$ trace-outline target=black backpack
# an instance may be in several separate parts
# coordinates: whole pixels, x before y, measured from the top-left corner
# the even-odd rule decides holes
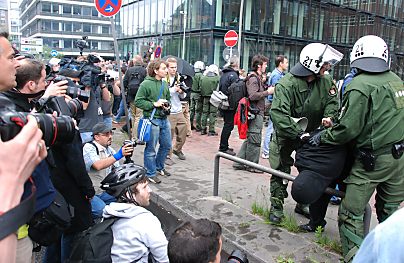
[[[135,97],[140,85],[144,79],[145,78],[144,73],[144,68],[140,66],[136,66],[132,69],[129,69],[127,73],[130,74],[128,80],[127,85],[128,95],[134,98]]]
[[[246,81],[242,79],[238,79],[238,80],[232,83],[228,88],[228,92],[229,110],[233,110],[237,109],[239,101],[243,98],[248,96],[246,84]]]
[[[68,261],[70,263],[91,263],[95,262],[100,263],[108,263],[112,262],[111,255],[111,248],[113,244],[113,233],[111,227],[116,221],[120,219],[119,217],[111,217],[113,218],[108,218],[101,222],[93,226],[87,230],[81,233],[76,242],[71,252],[70,257]]]

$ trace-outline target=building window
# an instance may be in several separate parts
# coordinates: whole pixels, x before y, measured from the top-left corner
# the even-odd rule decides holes
[[[111,50],[112,42],[101,42],[101,50]]]
[[[94,17],[98,17],[98,11],[94,8],[92,8],[92,16]]]
[[[63,5],[63,14],[71,14],[72,12],[72,6],[70,5]]]
[[[64,31],[67,32],[72,32],[72,23],[70,22],[64,22]]]
[[[99,26],[97,25],[92,25],[91,28],[91,32],[95,34],[98,34],[98,30]]]
[[[42,2],[42,12],[46,13],[50,13],[51,11],[51,4],[49,3]]]
[[[54,48],[59,48],[59,40],[57,39],[52,39],[51,42],[51,47]]]
[[[81,15],[81,6],[73,6],[73,14],[76,15]]]
[[[49,21],[44,21],[43,19],[42,24],[42,30],[45,31],[51,31],[51,22]]]
[[[68,40],[64,40],[64,48],[72,48],[72,40],[70,39]]]
[[[91,7],[83,7],[82,12],[83,10],[83,16],[91,16]]]
[[[58,14],[59,12],[59,5],[55,3],[53,3],[52,6],[52,13],[54,13]]]
[[[91,41],[90,46],[91,49],[94,50],[98,50],[98,42],[96,41]]]
[[[55,31],[59,31],[59,22],[52,22],[52,30]]]
[[[111,27],[107,26],[102,26],[102,34],[110,34],[109,29]]]
[[[77,22],[73,22],[73,32],[82,32],[82,24]]]
[[[83,23],[83,32],[87,33],[91,33],[91,25],[89,24]]]

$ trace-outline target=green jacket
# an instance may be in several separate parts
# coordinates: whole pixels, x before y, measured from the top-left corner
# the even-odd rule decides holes
[[[198,72],[194,75],[193,80],[191,91],[194,92],[200,93],[201,89],[200,84],[200,80],[203,75],[201,72]]]
[[[276,134],[281,137],[292,139],[296,139],[299,133],[303,132],[301,128],[292,118],[306,117],[308,121],[306,132],[311,132],[321,125],[322,118],[327,117],[331,117],[334,121],[337,116],[339,106],[339,102],[336,89],[330,76],[326,75],[318,78],[310,83],[307,83],[305,79],[296,77],[288,73],[276,84],[274,98],[272,103],[270,116],[275,128]]]
[[[378,74],[362,73],[355,76],[345,91],[343,103],[340,116],[336,125],[326,131],[321,138],[321,142],[332,144],[344,144],[352,141],[356,142],[357,148],[365,148],[371,150],[377,150],[383,147],[388,146],[400,141],[404,140],[404,87],[403,82],[397,75],[390,71]]]
[[[208,73],[208,75],[206,77],[204,74],[201,78],[200,83],[201,92],[201,96],[206,96],[204,97],[211,96],[213,92],[213,91],[217,89],[219,83],[220,77],[221,76],[218,76],[213,73]],[[212,76],[209,75],[210,74],[212,74]]]
[[[169,90],[165,81],[158,80],[152,77],[148,76],[144,80],[140,85],[138,91],[135,98],[135,106],[143,110],[143,117],[150,117],[153,109],[154,109],[153,103],[157,101],[160,93],[160,89],[163,82],[164,87],[163,92],[160,99],[165,99],[169,102],[171,97]],[[154,118],[160,118],[164,116],[161,112],[161,108],[157,108]]]

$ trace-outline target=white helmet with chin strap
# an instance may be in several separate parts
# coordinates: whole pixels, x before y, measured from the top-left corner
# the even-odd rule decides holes
[[[309,76],[315,74],[319,74],[320,70],[325,63],[327,63],[333,66],[342,60],[343,54],[333,48],[327,44],[316,43],[312,43],[305,46],[302,50],[300,54],[300,58],[298,63],[290,70],[291,74],[300,77],[304,77]]]
[[[196,61],[194,65],[194,68],[196,72],[201,72],[205,69],[205,65],[204,62],[200,61]]]
[[[388,47],[385,41],[381,38],[377,36],[373,35],[368,35],[358,39],[354,45],[350,55],[350,66],[353,68],[357,68],[369,72],[384,72],[389,70],[390,68]]]

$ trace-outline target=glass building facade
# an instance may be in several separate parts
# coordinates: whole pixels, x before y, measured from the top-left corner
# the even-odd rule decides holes
[[[242,21],[242,31],[241,52],[242,67],[248,70],[249,62],[254,54],[261,53],[271,58],[268,70],[274,69],[274,59],[276,55],[281,54],[288,56],[291,67],[298,61],[300,51],[306,44],[314,42],[328,43],[343,53],[345,57],[341,63],[334,69],[334,78],[342,78],[349,71],[349,56],[350,50],[354,43],[359,37],[370,34],[378,35],[386,41],[390,49],[392,70],[404,78],[404,0],[333,0],[329,1],[279,0],[244,0],[242,20],[240,20],[241,0],[124,0],[120,15],[116,19],[117,27],[120,32],[119,41],[121,53],[125,54],[129,51],[133,54],[142,53],[146,50],[150,41],[163,46],[163,55],[182,55],[183,38],[185,33],[185,59],[192,63],[200,59],[208,64],[214,63],[220,66],[225,64],[222,53],[225,48],[223,39],[226,32],[232,29],[238,31],[239,27],[239,21]]]

